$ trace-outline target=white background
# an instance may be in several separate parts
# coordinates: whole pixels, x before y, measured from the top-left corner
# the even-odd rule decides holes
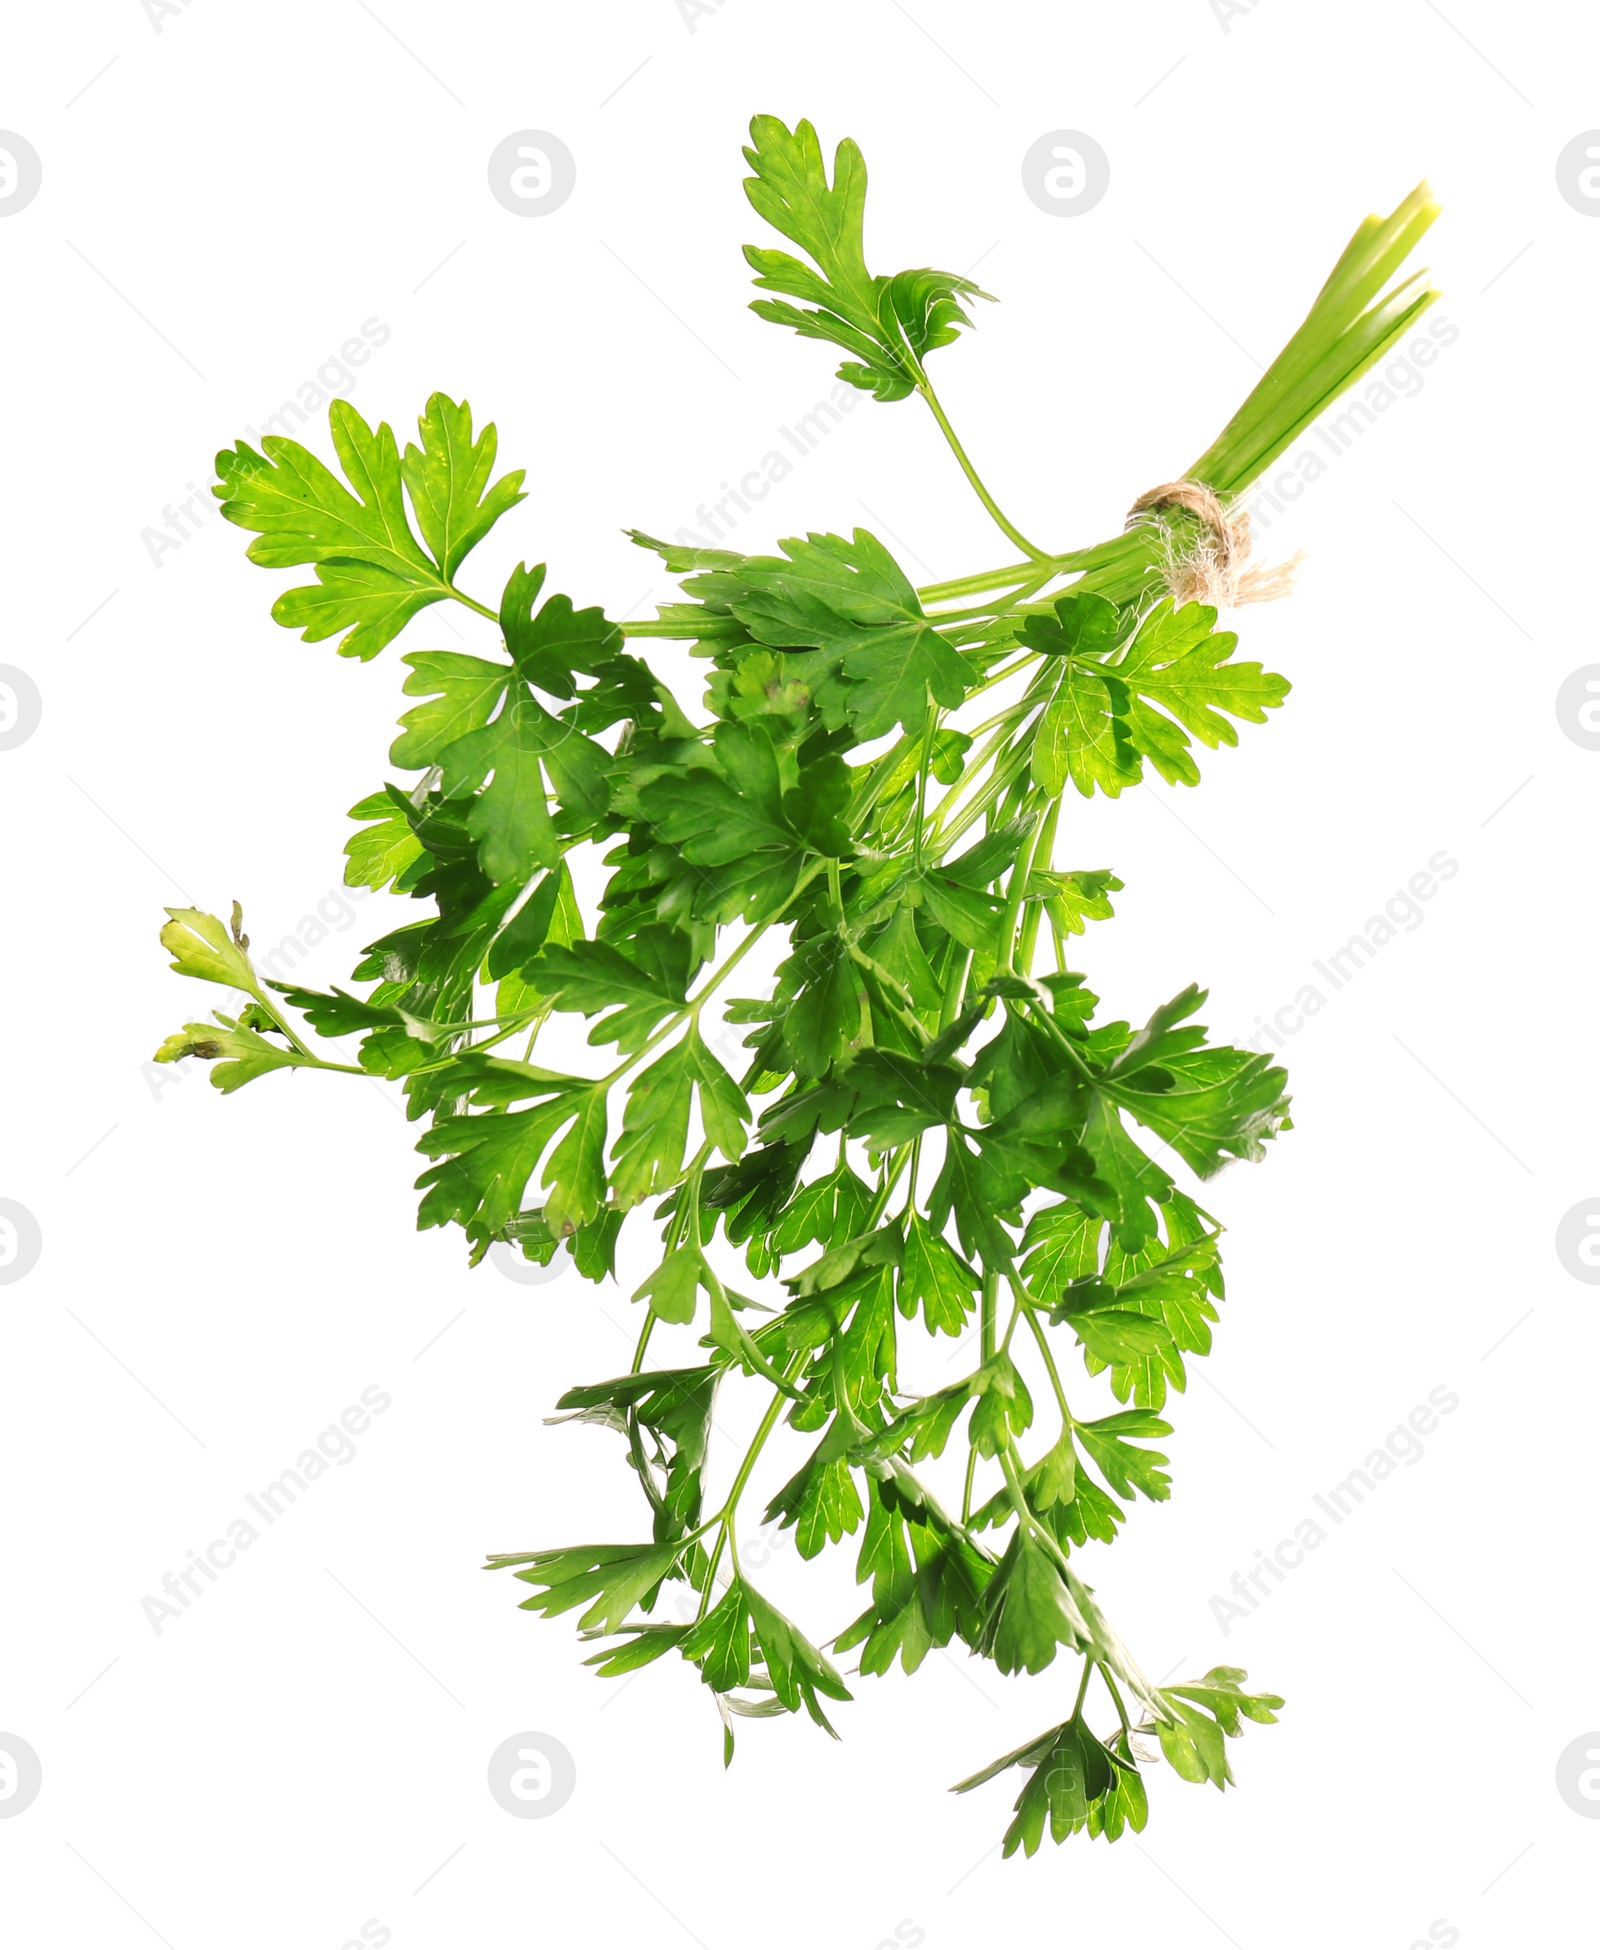
[[[1055,1942],[1404,1950],[1446,1922],[1466,1947],[1593,1941],[1596,1827],[1557,1796],[1557,1756],[1599,1724],[1592,1496],[1598,1296],[1557,1261],[1557,1221],[1599,1190],[1591,1017],[1596,755],[1562,734],[1554,694],[1595,651],[1592,599],[1597,223],[1557,195],[1556,155],[1599,118],[1600,22],[1576,9],[1368,0],[1351,5],[1151,0],[1136,8],[840,0],[552,5],[82,0],[6,20],[0,117],[43,156],[43,192],[0,227],[4,287],[3,660],[40,686],[43,725],[0,763],[9,916],[1,1188],[43,1226],[38,1267],[0,1292],[0,1723],[42,1756],[44,1792],[0,1833],[5,1933],[17,1945],[324,1946],[566,1943],[775,1946]],[[636,1490],[610,1435],[541,1425],[562,1387],[625,1367],[641,1244],[617,1289],[468,1274],[458,1233],[414,1232],[414,1135],[377,1085],[279,1075],[224,1103],[192,1072],[159,1091],[144,1064],[161,1037],[220,998],[170,976],[155,940],[163,903],[243,904],[258,943],[288,934],[338,885],[347,805],[380,783],[400,697],[397,652],[360,666],[269,621],[280,588],[215,516],[155,563],[142,533],[369,318],[392,329],[352,396],[402,433],[434,387],[469,397],[531,489],[465,576],[484,595],[525,554],[580,600],[645,614],[668,587],[620,529],[675,530],[830,390],[829,353],[755,321],[738,245],[765,236],[740,191],[742,127],[758,109],[859,138],[870,164],[869,261],[979,270],[1002,301],[935,368],[949,410],[1018,523],[1054,547],[1114,534],[1129,501],[1204,449],[1302,313],[1357,220],[1431,175],[1446,211],[1426,247],[1459,339],[1266,538],[1310,557],[1294,601],[1243,615],[1246,648],[1295,682],[1287,708],[1206,765],[1203,788],[1070,806],[1059,864],[1116,867],[1128,889],[1083,950],[1095,987],[1133,1016],[1198,977],[1215,1027],[1243,1039],[1441,848],[1460,873],[1288,1046],[1298,1129],[1207,1197],[1226,1224],[1230,1295],[1214,1361],[1175,1410],[1174,1497],[1082,1562],[1151,1675],[1231,1661],[1290,1700],[1281,1727],[1248,1730],[1225,1798],[1158,1771],[1146,1836],[998,1860],[1014,1783],[956,1800],[945,1785],[1062,1716],[1061,1676],[1007,1682],[960,1657],[859,1687],[837,1747],[803,1720],[749,1724],[730,1775],[705,1691],[673,1661],[619,1689],[583,1670],[570,1622],[531,1619],[482,1553],[637,1532]],[[864,401],[736,531],[751,549],[810,526],[889,530],[921,580],[1010,560],[917,405]],[[1438,1386],[1461,1401],[1406,1466],[1226,1636],[1210,1604]],[[140,1607],[369,1386],[393,1399],[338,1467],[157,1635]],[[571,202],[529,221],[490,198],[488,153],[519,128],[555,131],[578,159]],[[1023,196],[1022,153],[1057,128],[1088,130],[1111,157],[1110,195],[1066,221]],[[514,1821],[485,1789],[489,1752],[530,1729],[574,1754],[577,1792],[551,1819]],[[859,1608],[844,1551],[805,1566],[775,1549],[767,1588],[820,1637]],[[383,896],[344,910],[300,972],[325,986],[403,914]],[[432,610],[407,647],[477,641]]]

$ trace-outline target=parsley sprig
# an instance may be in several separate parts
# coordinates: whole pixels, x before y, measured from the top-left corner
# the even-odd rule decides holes
[[[460,1226],[474,1264],[496,1243],[612,1280],[621,1228],[657,1229],[630,1372],[566,1389],[556,1410],[614,1433],[643,1498],[642,1537],[495,1555],[545,1616],[571,1612],[608,1678],[672,1655],[694,1666],[717,1707],[730,1760],[737,1720],[804,1712],[820,1726],[851,1696],[839,1660],[870,1677],[957,1643],[1010,1676],[1068,1664],[1069,1715],[958,1785],[964,1793],[1015,1767],[1024,1777],[1004,1849],[1143,1828],[1154,1751],[1188,1782],[1231,1782],[1226,1742],[1282,1705],[1226,1666],[1184,1685],[1152,1685],[1109,1623],[1078,1565],[1145,1501],[1170,1495],[1167,1412],[1220,1324],[1222,1229],[1195,1191],[1289,1127],[1285,1074],[1265,1056],[1212,1041],[1191,984],[1138,1027],[1109,1015],[1071,962],[1123,883],[1108,869],[1058,864],[1067,794],[1116,796],[1148,778],[1195,786],[1202,760],[1284,703],[1287,680],[1242,659],[1213,609],[1167,595],[1166,569],[1195,540],[1194,514],[1160,506],[1100,546],[1051,552],[1027,540],[981,481],[929,381],[926,361],[970,327],[976,285],[931,268],[872,274],[864,254],[865,162],[848,140],[828,168],[814,129],[755,118],[749,200],[799,253],[749,246],[760,316],[845,353],[838,376],[886,403],[921,397],[989,515],[1024,559],[918,588],[873,533],[808,532],[761,556],[635,537],[682,585],[656,619],[618,624],[545,588],[546,568],[519,565],[493,605],[459,586],[469,552],[523,496],[465,403],[434,395],[409,446],[336,401],[330,427],[340,474],[285,437],[222,452],[215,492],[263,566],[314,569],[273,606],[280,623],[371,659],[432,604],[456,602],[484,622],[483,654],[410,651],[392,781],[357,801],[345,878],[420,904],[329,993],[259,978],[241,919],[175,909],[161,935],[178,971],[240,994],[237,1012],[186,1024],[157,1054],[206,1060],[224,1093],[280,1068],[395,1079],[421,1129],[420,1227]],[[1358,231],[1300,329],[1189,477],[1231,502],[1433,302],[1423,275],[1392,282],[1435,212],[1425,188]],[[867,1604],[851,1624],[817,1637],[778,1610],[740,1560],[740,1532],[763,1510],[808,1561],[850,1539]],[[708,665],[704,699],[685,701],[630,643],[681,640]],[[541,1030],[557,1011],[587,1019],[594,1073],[536,1063]],[[728,1470],[710,1441],[725,1392],[764,1399],[753,1438]],[[774,935],[783,953],[765,993],[737,994],[740,965]],[[746,1061],[729,1063],[726,1024],[740,1027]],[[781,1423],[796,1454],[768,1457]]]

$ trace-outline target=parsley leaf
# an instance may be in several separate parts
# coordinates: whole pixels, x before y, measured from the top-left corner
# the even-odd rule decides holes
[[[504,513],[527,497],[520,491],[524,474],[519,470],[490,485],[497,449],[497,431],[491,423],[473,440],[471,408],[436,392],[429,400],[418,423],[422,446],[407,445],[401,463],[401,471],[424,543],[447,579],[452,579],[468,553]]]
[[[799,121],[792,133],[775,117],[757,116],[751,124],[752,144],[744,153],[755,174],[744,183],[751,204],[764,219],[811,257],[811,266],[782,251],[746,246],[745,257],[757,274],[756,287],[804,300],[804,308],[763,298],[750,306],[761,318],[794,328],[801,336],[829,341],[857,356],[840,366],[838,377],[886,402],[904,398],[920,383],[924,355],[953,341],[969,320],[961,301],[987,295],[968,279],[932,270],[905,271],[892,278],[869,275],[862,249],[867,169],[858,146],[847,139],[838,145],[830,185],[818,137],[810,121]]]
[[[218,1011],[212,1024],[200,1022],[185,1023],[183,1031],[167,1038],[155,1052],[155,1062],[170,1063],[192,1056],[214,1064],[209,1081],[226,1096],[259,1076],[276,1069],[309,1066],[315,1061],[268,1040],[245,1024]]]
[[[422,448],[408,447],[404,464],[389,426],[370,428],[348,401],[334,400],[329,425],[345,479],[341,481],[301,444],[281,436],[265,435],[261,454],[243,443],[216,456],[222,516],[259,535],[246,552],[252,561],[271,568],[314,563],[317,583],[288,591],[272,606],[275,619],[313,642],[342,632],[340,653],[365,659],[376,656],[421,609],[455,594],[451,579],[465,554],[504,511],[521,499],[521,472],[506,477],[483,496],[496,447],[492,425],[472,444],[470,410],[436,393],[419,421]],[[407,488],[432,554],[415,537],[406,503]]]
[[[839,699],[861,742],[873,740],[900,724],[910,733],[922,730],[930,699],[948,709],[961,703],[971,676],[968,666],[925,615],[916,592],[888,551],[866,529],[856,528],[851,538],[819,533],[781,542],[783,558],[749,558],[737,571],[746,593],[731,608],[756,640],[780,648],[809,646],[827,654],[848,682]]]
[[[1146,759],[1168,783],[1198,784],[1200,774],[1190,752],[1192,737],[1211,748],[1238,743],[1231,717],[1261,724],[1268,709],[1280,706],[1291,687],[1258,664],[1230,662],[1238,640],[1234,633],[1215,630],[1216,610],[1193,602],[1178,610],[1168,598],[1137,617],[1092,592],[1058,597],[1051,612],[1029,614],[1018,634],[1021,641],[1059,667],[1032,738],[1032,773],[1041,790],[1058,795],[1069,780],[1087,798],[1098,789],[1111,798],[1141,779]]]

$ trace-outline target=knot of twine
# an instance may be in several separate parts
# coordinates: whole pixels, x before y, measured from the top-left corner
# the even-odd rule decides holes
[[[1210,487],[1193,480],[1164,483],[1140,496],[1130,509],[1125,526],[1131,530],[1143,516],[1162,508],[1177,507],[1191,514],[1202,524],[1202,534],[1187,546],[1179,546],[1169,529],[1166,534],[1163,573],[1169,593],[1178,606],[1195,601],[1220,609],[1276,600],[1291,592],[1303,555],[1276,564],[1247,566],[1252,546],[1248,509],[1229,510]]]

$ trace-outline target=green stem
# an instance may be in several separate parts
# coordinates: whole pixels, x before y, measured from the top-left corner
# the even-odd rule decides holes
[[[1034,830],[1024,848],[1020,850],[1007,887],[1006,905],[1001,915],[995,948],[997,969],[1013,968],[1014,939],[1018,919],[1041,833],[1049,814],[1049,803],[1035,792],[1026,803],[1031,811],[1036,807]]]
[[[693,1202],[697,1211],[699,1188],[704,1167],[714,1147],[707,1139],[687,1165],[683,1181],[685,1190],[671,1219],[664,1241],[664,1256],[676,1251],[682,1242],[690,1218],[690,1204],[689,1189],[693,1189]]]
[[[917,1184],[920,1168],[923,1137],[920,1133],[912,1142],[910,1149],[908,1190],[906,1204],[902,1215],[907,1221],[916,1216]]]
[[[1042,562],[1049,562],[1057,572],[1073,558],[1066,556],[1036,557],[1027,562],[920,587],[917,592],[920,600],[924,603],[958,599],[963,596],[980,594],[1023,583],[1036,574]]]
[[[278,1008],[260,988],[242,989],[268,1015],[296,1052],[320,1067],[344,1070],[351,1066],[331,1064],[319,1057],[298,1035]],[[355,1074],[367,1074],[357,1069]]]
[[[936,810],[933,823],[937,826],[947,847],[986,813],[1030,764],[1031,752],[1027,742],[1023,741],[1002,757],[980,791],[968,802],[946,831],[939,819],[943,806]]]
[[[918,774],[913,842],[913,867],[920,873],[923,863],[923,844],[926,819],[926,793],[935,739],[941,714],[930,698],[925,701],[926,718]]]
[[[1059,797],[1050,804],[1045,817],[1036,835],[1028,867],[1028,883],[1037,872],[1050,870],[1062,803]],[[1019,972],[1025,975],[1030,974],[1043,910],[1043,901],[1035,901],[1025,911],[1015,964]]]
[[[830,897],[836,914],[839,927],[843,929],[846,919],[842,895],[839,863],[837,859],[830,858],[827,862],[827,874]]]
[[[961,1011],[974,958],[973,950],[967,949],[962,956],[959,965],[959,973],[952,971],[952,979],[947,988],[941,1011],[939,1030],[941,1035],[953,1025]]]
[[[1036,564],[1056,560],[1032,543],[1010,522],[993,498],[967,455],[929,382],[924,375],[918,387],[959,464],[982,504],[1001,531]]]
[[[968,1523],[971,1517],[977,1455],[976,1448],[969,1448],[964,1487],[962,1510],[962,1524]]]
[[[741,1463],[719,1516],[725,1523],[731,1521],[760,1453],[783,1411],[787,1398],[781,1392],[775,1392]],[[791,1382],[805,1362],[807,1351],[803,1350],[792,1358],[783,1378]]]
[[[1074,1420],[1067,1402],[1059,1372],[1044,1327],[1038,1319],[1033,1305],[1020,1288],[1015,1287],[1019,1302],[1042,1355],[1062,1419],[1064,1432],[1074,1426]]]
[[[1010,1500],[1020,1528],[1044,1549],[1063,1574],[1070,1575],[1067,1557],[1054,1535],[1033,1514],[1027,1502],[1014,1441],[1008,1437],[999,1452],[998,1458],[1005,1476]]]
[[[714,1521],[720,1524],[717,1542],[708,1559],[708,1567],[697,1616],[703,1617],[707,1609],[724,1546],[730,1546],[736,1573],[739,1569],[737,1542],[731,1530],[739,1502],[756,1462],[782,1411],[786,1397],[781,1391],[775,1393],[737,1472],[725,1503]],[[801,1350],[790,1363],[785,1379],[792,1382],[807,1358],[806,1350]]]
[[[697,1016],[707,999],[751,950],[766,931],[778,921],[822,869],[825,863],[819,860],[805,870],[790,895],[779,909],[765,920],[755,925],[745,940],[712,975],[690,1001],[689,1012]]]
[[[644,1358],[657,1316],[652,1312],[647,1311],[641,1332],[639,1336],[630,1370],[630,1374],[638,1374],[642,1369]]]
[[[863,1230],[872,1231],[879,1222],[908,1159],[920,1142],[920,1137],[913,1145],[900,1148],[895,1154],[892,1162],[878,1190]]]
[[[844,944],[849,957],[860,967],[872,975],[881,989],[880,1000],[915,1042],[925,1045],[931,1038],[916,1015],[914,1000],[903,983],[851,940],[844,938]]]
[[[946,793],[927,820],[930,835],[938,833],[947,818],[969,791],[979,787],[985,768],[1006,744],[1017,724],[1030,708],[1026,700],[1020,700],[975,730],[974,739],[988,734],[984,745],[967,761],[960,779]]]
[[[635,1408],[630,1407],[626,1416],[627,1435],[630,1459],[654,1513],[658,1516],[666,1515],[666,1504],[654,1481],[644,1450],[641,1428]],[[656,1318],[653,1312],[647,1311],[630,1370],[634,1375],[641,1371],[646,1350]]]
[[[1050,1037],[1086,1081],[1095,1082],[1096,1075],[1080,1052],[1048,1011],[1030,1004],[1030,1016]]]
[[[1132,1732],[1131,1723],[1120,1692],[1109,1669],[1102,1664],[1099,1669],[1102,1679],[1108,1690],[1118,1713],[1122,1731],[1125,1736],[1130,1736]]]

